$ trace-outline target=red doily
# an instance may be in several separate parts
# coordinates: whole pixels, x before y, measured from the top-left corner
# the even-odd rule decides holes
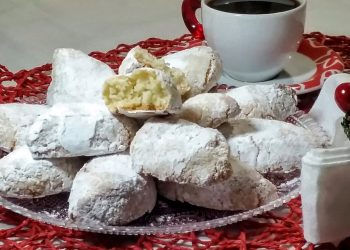
[[[137,237],[127,236],[115,236],[87,233],[60,228],[40,223],[23,217],[0,207],[0,222],[14,226],[9,229],[0,230],[0,249],[10,250],[15,249],[78,249],[91,250],[114,249],[152,249],[156,246],[160,249],[172,249],[176,250],[193,249],[263,249],[322,249],[326,250],[337,249],[331,245],[314,246],[305,242],[301,225],[301,208],[300,199],[294,199],[287,204],[286,211],[282,217],[270,212],[263,215],[254,220],[249,220],[221,228],[192,233],[172,235],[141,236]],[[22,70],[15,73],[11,72],[4,66],[0,65],[0,103],[16,102],[37,103],[44,103],[46,90],[51,80],[50,73],[51,65],[48,64],[28,70]],[[195,40],[188,34],[174,40],[165,40],[153,38],[131,45],[121,44],[116,48],[105,53],[101,52],[92,52],[90,55],[110,65],[114,70],[118,69],[120,63],[128,51],[137,44],[147,49],[157,56],[161,56],[188,46],[188,42],[201,44],[201,40]],[[305,37],[317,39],[317,41],[337,51],[342,57],[346,66],[346,70],[350,71],[350,38],[343,36],[327,36],[320,33],[305,34]],[[301,107],[306,109],[318,94],[311,93],[301,96]],[[345,249],[350,249],[349,242],[345,241],[340,245]],[[260,218],[265,218],[261,222]]]

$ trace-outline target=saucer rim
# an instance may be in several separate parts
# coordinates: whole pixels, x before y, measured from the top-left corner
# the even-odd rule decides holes
[[[314,74],[309,78],[303,81],[287,84],[284,85],[289,86],[294,89],[297,95],[305,94],[316,91],[322,88],[324,81],[329,77],[334,74],[338,74],[344,72],[345,64],[339,54],[327,46],[322,44],[313,38],[302,38],[300,42],[298,50],[296,52],[311,59],[316,65],[316,70]],[[320,66],[327,64],[329,59],[334,59],[331,61],[337,61],[337,63],[332,67],[325,69]],[[240,87],[229,83],[222,82],[218,82],[218,85],[226,85],[230,87]],[[330,71],[329,75],[322,78],[322,74]],[[311,56],[312,53],[319,55],[316,59]],[[321,57],[324,61],[317,62]],[[307,46],[306,53],[302,50],[306,48]],[[245,86],[254,84],[253,82],[250,83]],[[256,84],[264,84],[262,81]],[[207,44],[204,39],[203,43]],[[266,84],[274,84],[270,82]],[[315,86],[315,81],[317,83]]]
[[[270,79],[265,81],[252,82],[246,81],[242,81],[235,79],[223,70],[223,71],[220,78],[219,77],[218,84],[220,85],[224,84],[230,87],[237,87],[253,85],[257,85],[266,84],[266,85],[273,84],[279,84],[287,86],[293,85],[297,84],[296,83],[292,81],[295,76],[288,77],[283,79],[278,78],[281,72],[282,72],[287,68],[289,67],[286,66],[282,68],[282,69],[277,75]],[[311,58],[303,53],[296,51],[297,52],[293,52],[293,54],[297,54],[307,58],[307,59],[312,61],[313,65],[313,67],[310,71],[305,74],[308,77],[302,78],[300,82],[302,83],[307,81],[313,78],[316,74],[318,70],[316,62]],[[225,78],[226,79],[233,82],[227,83],[224,82]],[[283,81],[290,82],[292,83],[283,83]],[[297,75],[298,78],[302,75]],[[234,82],[238,83],[236,86]],[[294,62],[297,63],[297,61]],[[223,80],[221,79],[224,78]]]

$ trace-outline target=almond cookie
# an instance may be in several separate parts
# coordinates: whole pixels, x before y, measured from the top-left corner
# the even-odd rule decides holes
[[[199,185],[208,185],[228,178],[232,173],[229,161],[229,148],[224,136],[217,130],[210,128],[203,128],[198,125],[188,121],[180,119],[166,119],[152,118],[146,122],[140,130],[136,134],[130,146],[130,152],[132,160],[132,165],[135,170],[142,174],[150,175],[162,181],[170,181],[185,184],[189,183]]]
[[[7,155],[0,159],[0,192],[2,196],[18,198],[37,198],[60,193],[63,192],[69,192],[75,176],[79,169],[83,166],[84,162],[82,158],[43,159],[34,160],[27,146],[23,146],[17,148]]]
[[[288,172],[296,169],[300,169],[302,157],[312,148],[321,147],[321,143],[314,136],[311,132],[305,129],[283,121],[269,120],[253,118],[249,119],[232,120],[228,123],[223,124],[218,128],[226,138],[230,148],[230,154],[251,168],[256,170],[260,173],[279,172]]]
[[[119,154],[115,155],[105,156],[95,158],[84,165],[75,178],[69,198],[69,206],[68,213],[70,218],[76,221],[92,221],[107,225],[121,225],[132,221],[140,217],[146,213],[151,212],[155,205],[157,196],[155,185],[152,178],[141,176],[131,169],[131,163],[130,156],[125,154]]]
[[[44,105],[31,104],[15,103],[11,103],[7,104],[0,104],[0,150],[7,152],[9,152],[18,146],[25,145],[26,137],[28,128],[38,116],[47,110],[48,106]]]
[[[229,90],[226,94],[231,97],[235,99],[239,105],[241,109],[241,113],[236,118],[259,118],[272,119],[284,121],[287,117],[294,114],[298,110],[296,106],[297,104],[297,98],[295,92],[290,88],[286,86],[280,85],[249,85],[240,87]]]
[[[162,71],[150,68],[141,68],[134,70],[130,75],[119,75],[108,79],[105,83],[103,91],[103,97],[106,105],[111,112],[117,114],[119,113],[127,116],[136,117],[155,115],[161,115],[172,114],[180,112],[181,104],[182,106],[181,96],[174,85],[171,77]]]
[[[201,186],[203,187],[187,184],[179,184],[172,182],[165,182],[159,181],[157,186],[159,194],[171,200],[185,202],[198,206],[212,209],[223,210],[232,210],[232,211],[253,209],[266,204],[278,198],[276,187],[269,181],[262,177],[259,173],[252,169],[247,168],[237,161],[230,159],[234,174],[227,180],[208,186]]]
[[[131,74],[135,70],[139,68],[151,68],[160,70],[167,74],[171,77],[172,81],[182,97],[184,95],[190,90],[186,77],[182,71],[178,69],[169,67],[163,59],[157,58],[151,54],[145,49],[137,46],[130,50],[124,59],[119,67],[119,72],[118,70],[119,75],[124,75]]]
[[[211,48],[207,46],[200,46],[180,51],[163,57],[164,61],[171,67],[180,69],[185,75],[191,90],[186,94],[186,98],[202,93],[207,92],[215,86],[222,73],[222,64],[221,60],[216,52]]]
[[[240,113],[240,108],[236,101],[232,98],[224,94],[220,93],[203,93],[190,98],[183,103],[181,113],[181,118],[198,124],[203,127],[210,127],[215,128],[219,126],[223,123],[233,118]]]
[[[85,103],[58,103],[50,108],[47,112],[38,117],[30,128],[27,138],[27,144],[34,158],[53,158],[83,156],[92,156],[108,154],[125,151],[128,147],[138,127],[134,120],[123,116],[115,116],[110,113],[104,105]]]
[[[89,56],[81,51],[67,48],[61,48],[55,50],[53,57],[52,70],[52,81],[47,92],[47,104],[52,105],[59,103],[86,102],[103,104],[102,91],[103,85],[105,80],[115,75],[114,71],[106,64]]]

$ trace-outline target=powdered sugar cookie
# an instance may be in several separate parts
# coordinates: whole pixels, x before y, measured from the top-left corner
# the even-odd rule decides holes
[[[134,70],[130,75],[119,75],[108,79],[105,83],[103,93],[104,100],[106,105],[111,112],[116,114],[120,113],[132,117],[141,117],[156,115],[164,115],[178,113],[182,105],[181,96],[177,90],[170,76],[162,71],[150,68],[141,68]]]
[[[172,182],[158,182],[158,192],[163,196],[171,200],[185,202],[198,206],[208,208],[220,210],[230,210],[234,211],[239,210],[247,210],[256,208],[278,198],[276,187],[270,182],[262,177],[259,173],[252,169],[247,168],[237,161],[230,159],[234,174],[227,180],[210,185],[201,187],[188,184],[179,184]]]
[[[143,174],[150,175],[160,180],[167,181],[171,181],[184,184],[189,183],[199,185],[208,185],[226,179],[232,174],[230,164],[228,160],[229,154],[229,149],[226,141],[223,135],[215,129],[209,128],[203,128],[198,125],[188,121],[180,119],[166,119],[152,118],[144,124],[142,128],[137,132],[130,147],[133,168],[138,172]]]
[[[240,113],[240,108],[236,101],[232,98],[224,94],[220,93],[203,93],[190,98],[183,103],[181,113],[181,118],[198,124],[203,127],[210,127],[215,128],[228,120],[233,118]]]
[[[256,170],[261,173],[276,172],[287,172],[296,169],[300,169],[302,157],[312,148],[321,147],[320,143],[311,132],[305,129],[286,122],[253,118],[249,119],[233,120],[228,123],[222,125],[218,128],[226,138],[230,148],[230,155],[244,163],[249,167]]]
[[[186,98],[202,93],[207,92],[215,86],[222,73],[222,64],[221,60],[216,52],[211,48],[207,46],[199,46],[180,51],[163,57],[164,61],[171,67],[180,69],[185,75],[187,79],[188,83],[190,87],[190,91],[186,94]]]
[[[35,160],[26,146],[22,146],[17,148],[12,152],[0,159],[0,192],[2,196],[18,198],[36,198],[56,194],[63,192],[69,192],[75,175],[85,162],[80,158],[45,159]]]
[[[53,57],[52,70],[52,81],[47,92],[47,104],[52,105],[59,103],[86,102],[103,104],[102,91],[103,85],[105,80],[115,75],[114,71],[106,64],[78,50],[66,48],[55,49]]]
[[[38,117],[30,128],[27,138],[27,144],[34,158],[53,158],[83,156],[92,156],[108,154],[125,151],[128,147],[138,127],[134,121],[126,117],[112,115],[103,104],[77,103],[58,103],[50,108],[47,112]]]
[[[20,146],[25,145],[26,137],[28,128],[39,115],[47,110],[48,106],[44,105],[29,104],[17,103],[11,103],[7,104],[0,104],[0,149],[6,152],[10,152],[12,150],[16,147]]]
[[[108,225],[118,225],[125,224],[138,218],[148,212],[151,212],[156,202],[157,192],[152,178],[139,175],[131,168],[131,163],[130,156],[125,154],[119,154],[115,155],[105,156],[95,158],[86,164],[78,173],[73,184],[69,199],[69,206],[68,213],[70,218],[79,221],[93,221]]]
[[[184,95],[190,90],[187,79],[182,71],[178,69],[174,68],[168,66],[163,59],[157,58],[151,54],[145,49],[137,46],[130,50],[124,59],[119,67],[119,72],[118,70],[119,75],[124,75],[131,74],[135,70],[139,68],[151,68],[155,69],[160,70],[169,75],[173,83],[182,97]]]
[[[283,121],[289,116],[294,114],[298,110],[296,106],[297,104],[297,98],[295,92],[290,88],[286,86],[282,85],[249,85],[240,87],[229,90],[226,94],[236,100],[239,105],[241,109],[241,113],[236,118],[263,118],[279,120]]]

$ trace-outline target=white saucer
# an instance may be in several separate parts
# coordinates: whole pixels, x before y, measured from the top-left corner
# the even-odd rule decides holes
[[[270,80],[259,82],[245,82],[234,79],[224,72],[219,80],[219,84],[225,84],[229,86],[233,86],[237,87],[242,86],[253,84],[282,84],[289,85],[297,83],[306,81],[312,77],[317,71],[317,66],[315,62],[308,57],[300,53],[297,52],[292,54],[289,58],[288,62],[281,72],[277,76]]]

